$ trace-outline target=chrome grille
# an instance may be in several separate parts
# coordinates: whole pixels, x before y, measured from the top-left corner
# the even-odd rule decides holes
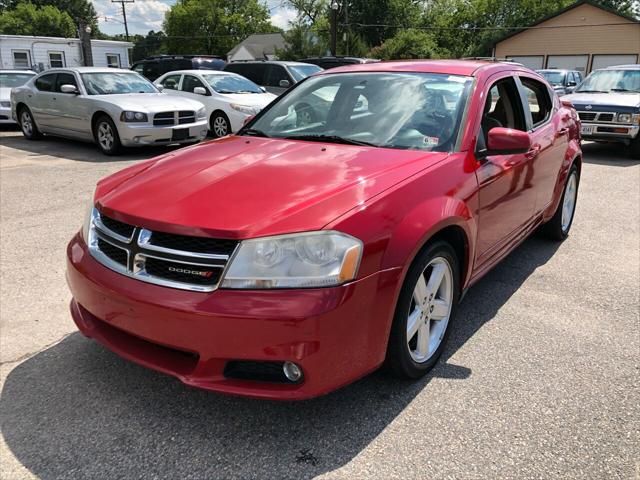
[[[615,120],[616,114],[611,112],[594,112],[578,111],[579,116],[581,121],[592,122],[614,122]]]
[[[154,231],[121,222],[105,215],[94,209],[92,215],[87,242],[91,255],[102,264],[117,272],[142,281],[173,288],[203,292],[213,291],[217,288],[228,261],[238,245],[238,241],[186,236]]]
[[[195,123],[196,119],[195,115],[195,111],[182,111],[178,112],[178,124],[184,124]]]

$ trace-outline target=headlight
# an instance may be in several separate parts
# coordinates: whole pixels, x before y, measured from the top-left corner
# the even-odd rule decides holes
[[[119,119],[124,122],[147,122],[148,118],[146,113],[130,111],[123,111]]]
[[[632,123],[635,125],[640,125],[640,114],[634,114],[632,117]]]
[[[315,232],[268,237],[242,241],[237,252],[233,258],[221,284],[221,288],[248,289],[295,288],[307,288],[336,286],[355,279],[363,250],[362,242],[354,237],[335,231],[321,231]]]
[[[229,106],[235,110],[248,115],[253,115],[259,112],[260,111],[255,108],[257,107],[243,105],[239,104],[231,103]]]
[[[632,117],[632,115],[628,113],[619,113],[617,116],[617,121],[621,123],[631,123]]]
[[[207,116],[206,109],[203,107],[196,112],[196,115],[197,119],[201,120],[202,119],[206,119]]]

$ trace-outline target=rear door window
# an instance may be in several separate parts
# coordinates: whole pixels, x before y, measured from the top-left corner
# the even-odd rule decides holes
[[[54,89],[56,74],[49,74],[39,77],[35,82],[35,86],[39,91],[48,92],[54,91]]]
[[[266,65],[259,63],[251,63],[253,64],[245,63],[246,64],[238,63],[233,64],[229,64],[225,67],[224,71],[230,71],[239,74],[252,81],[258,85],[265,85],[265,79]]]

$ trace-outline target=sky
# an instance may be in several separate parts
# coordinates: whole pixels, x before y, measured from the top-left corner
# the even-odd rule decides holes
[[[149,30],[161,31],[164,14],[177,0],[135,0],[135,2],[125,4],[127,16],[127,21],[130,34],[146,34]],[[98,14],[100,31],[110,35],[120,33],[124,34],[124,28],[120,3],[114,3],[110,0],[91,0]],[[285,6],[285,0],[261,0],[266,4],[271,16],[271,20],[274,25],[286,29],[289,21],[295,20],[295,10]]]

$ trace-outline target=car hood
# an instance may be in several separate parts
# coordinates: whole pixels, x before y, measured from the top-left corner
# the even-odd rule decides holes
[[[363,207],[367,200],[412,175],[444,159],[448,154],[273,139],[232,136],[181,150],[150,163],[131,175],[124,171],[116,174],[116,180],[104,179],[96,193],[96,203],[103,212],[119,220],[169,232],[196,235],[200,234],[239,239],[292,232],[320,229],[341,215],[356,207]]]
[[[256,106],[263,107],[267,105],[278,96],[268,93],[263,93],[261,94],[221,94],[222,98],[232,103],[250,106]]]
[[[153,113],[165,111],[180,110],[197,110],[203,107],[203,104],[197,101],[182,97],[168,95],[160,93],[135,93],[131,94],[118,94],[89,96],[88,98],[109,103],[117,106],[125,110],[132,110]]]
[[[575,105],[609,106],[618,107],[636,107],[640,106],[640,94],[628,93],[583,93],[577,92],[562,97],[563,100],[569,100]]]

